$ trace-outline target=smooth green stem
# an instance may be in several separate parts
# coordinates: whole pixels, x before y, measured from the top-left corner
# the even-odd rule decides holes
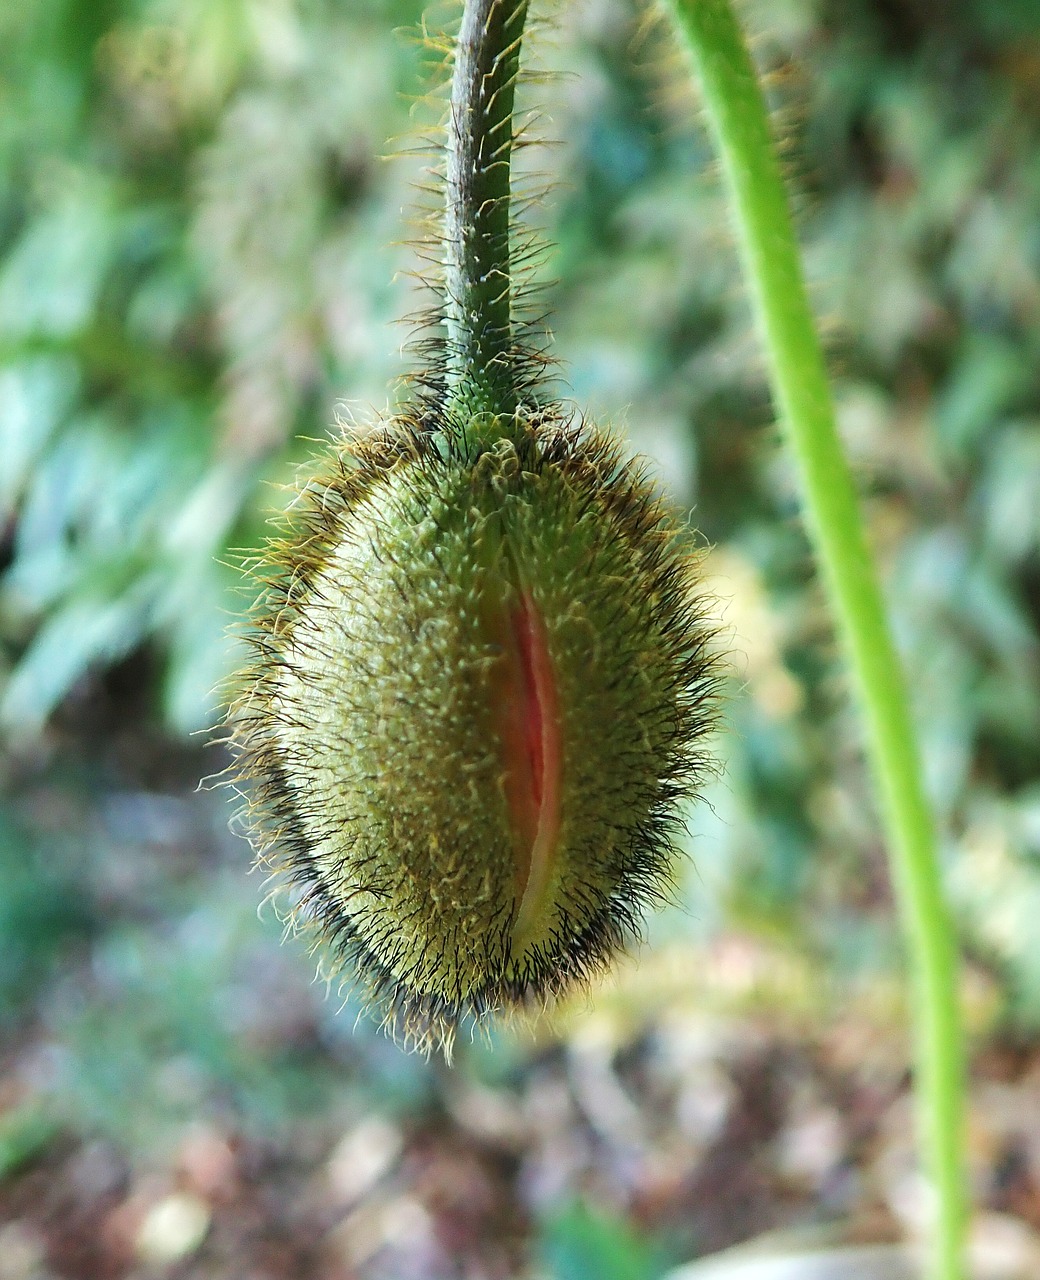
[[[466,0],[453,69],[447,149],[445,228],[445,312],[449,390],[473,408],[503,415],[515,413],[517,395],[511,371],[512,325],[511,321],[510,192],[514,97],[528,0]]]
[[[807,520],[830,600],[845,642],[866,717],[868,749],[880,792],[896,892],[907,940],[913,984],[917,1060],[915,1082],[921,1136],[938,1203],[931,1273],[935,1280],[961,1280],[967,1209],[964,1163],[964,1059],[958,993],[958,961],[954,930],[942,888],[933,821],[926,797],[906,689],[863,530],[854,484],[839,441],[825,368],[802,277],[797,246],[762,92],[729,0],[669,0],[692,54],[730,193],[744,268],[767,352],[774,397],[803,479]]]

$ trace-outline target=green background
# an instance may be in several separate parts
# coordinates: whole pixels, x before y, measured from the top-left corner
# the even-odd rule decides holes
[[[400,1052],[309,981],[312,964],[255,905],[264,893],[244,842],[227,828],[232,798],[194,786],[226,763],[204,732],[219,716],[216,689],[242,658],[232,625],[250,597],[236,564],[260,544],[285,482],[339,418],[371,423],[408,393],[410,318],[429,302],[411,275],[433,249],[423,219],[441,104],[442,52],[416,35],[421,6],[366,0],[40,0],[0,8],[0,994],[0,1220],[13,1219],[33,1167],[61,1186],[84,1151],[106,1151],[124,1180],[165,1178],[198,1132],[265,1152],[290,1182],[373,1112],[403,1126],[451,1125],[453,1089],[541,1097],[539,1082],[596,1034],[599,1001],[531,1037],[463,1049],[456,1073]],[[840,416],[910,683],[949,883],[968,956],[976,1035],[1028,1043],[1040,1016],[1040,386],[1040,6],[979,0],[785,0],[744,10],[772,97]],[[755,1000],[813,1019],[854,992],[898,992],[900,962],[878,825],[861,758],[860,734],[800,521],[793,469],[780,447],[711,155],[677,48],[659,16],[628,0],[542,5],[529,59],[547,75],[521,90],[535,144],[519,160],[539,243],[528,300],[535,334],[551,345],[559,393],[628,436],[699,533],[728,658],[720,776],[694,814],[680,903],[652,922],[653,955],[678,956],[705,1000],[724,1001],[710,959],[734,939],[795,966]],[[504,1211],[518,1251],[556,1277],[640,1277],[710,1244],[648,1217],[633,1235],[631,1203],[561,1172],[559,1195],[522,1190]],[[653,1035],[676,989],[669,969],[649,962],[607,995],[613,1050]],[[204,1274],[237,1274],[234,1249],[212,1228]],[[98,1275],[103,1264],[54,1251],[57,1274]],[[454,8],[427,10],[431,33],[452,27]]]

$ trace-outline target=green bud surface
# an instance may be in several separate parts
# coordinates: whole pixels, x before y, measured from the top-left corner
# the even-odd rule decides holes
[[[702,743],[713,722],[711,635],[686,534],[665,510],[641,471],[604,436],[544,408],[501,424],[468,422],[435,432],[406,417],[367,437],[344,439],[294,503],[256,612],[255,658],[233,722],[252,835],[262,861],[295,890],[291,921],[314,937],[328,975],[355,975],[394,1031],[413,1044],[449,1046],[459,1020],[538,1006],[593,974],[638,930],[643,911],[669,893],[684,802],[695,794],[707,768]]]

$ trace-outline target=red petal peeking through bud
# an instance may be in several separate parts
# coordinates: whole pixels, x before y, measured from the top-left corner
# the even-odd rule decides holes
[[[518,604],[510,611],[508,641],[492,695],[496,700],[504,770],[504,783],[516,846],[516,887],[519,906],[513,928],[514,951],[522,950],[530,926],[537,917],[551,877],[559,837],[562,753],[556,684],[543,621],[530,592],[522,590]]]

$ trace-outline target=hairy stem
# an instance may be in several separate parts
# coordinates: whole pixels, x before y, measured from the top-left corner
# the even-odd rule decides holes
[[[515,412],[517,395],[510,369],[512,285],[510,251],[510,189],[514,96],[528,0],[466,0],[453,71],[447,151],[445,238],[445,298],[449,389],[477,409],[503,415]]]
[[[960,1280],[967,1213],[964,1167],[964,1071],[955,936],[942,889],[933,823],[924,789],[907,693],[863,530],[852,478],[841,448],[823,360],[806,295],[794,233],[760,86],[728,0],[669,0],[700,76],[704,99],[729,188],[744,268],[767,352],[774,396],[802,476],[808,524],[832,607],[847,648],[866,718],[869,753],[881,796],[894,882],[908,946],[913,985],[917,1060],[915,1079],[921,1138],[938,1199],[932,1262],[933,1280]]]

